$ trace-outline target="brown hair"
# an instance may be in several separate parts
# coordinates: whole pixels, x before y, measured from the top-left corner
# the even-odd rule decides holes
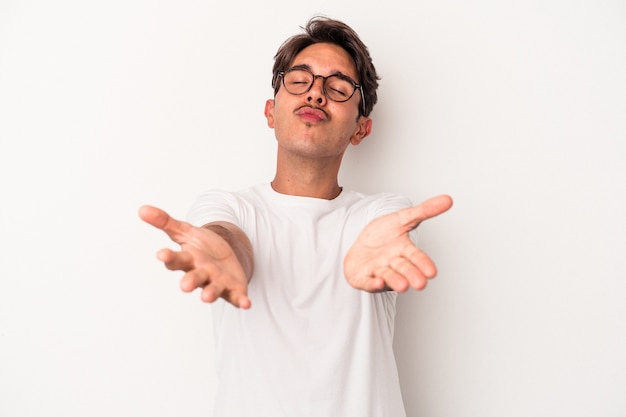
[[[292,36],[281,45],[274,58],[272,85],[275,95],[280,87],[278,80],[278,72],[287,70],[299,52],[311,45],[318,43],[331,43],[339,46],[345,50],[354,60],[365,101],[365,108],[359,104],[360,112],[364,117],[369,115],[377,101],[377,90],[379,78],[377,74],[367,47],[360,39],[355,31],[343,22],[320,16],[316,16],[309,20],[306,27],[302,28],[305,33]]]

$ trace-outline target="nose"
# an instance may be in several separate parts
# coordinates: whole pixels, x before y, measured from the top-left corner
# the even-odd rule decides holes
[[[318,105],[323,106],[326,102],[327,99],[325,95],[324,89],[324,85],[325,79],[322,77],[324,76],[316,75],[313,81],[313,84],[310,89],[307,93],[307,101],[310,103],[315,103]]]

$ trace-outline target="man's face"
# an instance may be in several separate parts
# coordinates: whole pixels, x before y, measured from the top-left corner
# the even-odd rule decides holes
[[[269,127],[274,128],[279,147],[285,152],[294,152],[301,156],[318,157],[341,157],[349,144],[358,144],[371,131],[371,120],[363,116],[359,117],[360,91],[356,91],[348,101],[340,102],[329,100],[325,95],[323,89],[323,80],[319,77],[308,92],[300,95],[294,95],[287,92],[280,78],[281,85],[274,99],[267,101],[265,111]],[[308,69],[315,75],[327,76],[337,73],[343,74],[358,82],[360,81],[353,61],[346,51],[336,45],[324,43],[318,43],[303,49],[292,62],[291,67],[300,66]]]

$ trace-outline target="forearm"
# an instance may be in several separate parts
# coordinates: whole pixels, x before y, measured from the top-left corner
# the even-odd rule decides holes
[[[239,227],[227,222],[215,222],[207,224],[203,227],[215,233],[225,240],[232,249],[242,268],[248,280],[251,278],[254,267],[254,260],[252,246],[246,234]]]

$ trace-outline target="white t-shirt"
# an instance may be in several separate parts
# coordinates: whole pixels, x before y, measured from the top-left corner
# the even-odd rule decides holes
[[[364,226],[375,218],[411,206],[409,199],[391,194],[367,195],[345,190],[333,200],[278,194],[267,183],[238,192],[211,191],[200,195],[190,211],[189,221],[198,227],[213,221],[228,221],[240,227],[250,239],[254,253],[254,272],[247,291],[253,306],[248,310],[237,309],[221,300],[213,304],[218,380],[214,417],[405,417],[392,345],[396,292],[369,293],[352,288],[343,277],[343,258]]]

